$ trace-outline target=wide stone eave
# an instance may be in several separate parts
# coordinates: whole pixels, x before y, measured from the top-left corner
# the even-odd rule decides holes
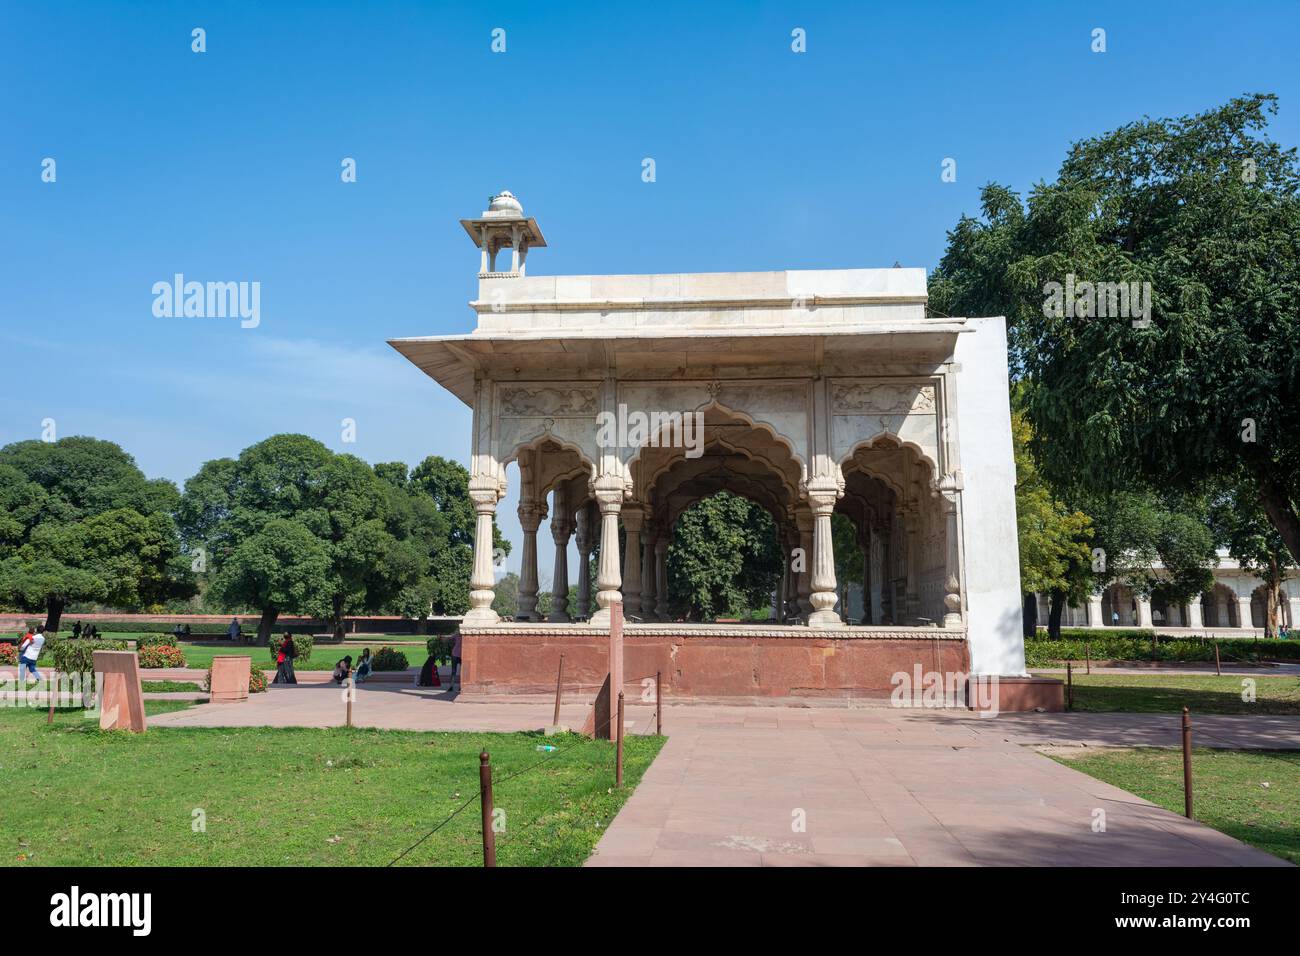
[[[971,331],[963,318],[947,318],[895,323],[883,322],[865,327],[812,330],[770,329],[740,329],[712,332],[633,329],[485,332],[457,335],[396,338],[387,343],[467,405],[473,405],[475,375],[507,360],[520,366],[551,370],[571,364],[575,367],[606,367],[608,360],[631,368],[736,365],[789,365],[794,358],[822,356],[830,352],[897,353],[921,359],[944,359],[951,354],[956,335]]]

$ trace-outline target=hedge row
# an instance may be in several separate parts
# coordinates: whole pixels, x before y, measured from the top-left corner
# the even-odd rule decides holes
[[[1062,630],[1062,639],[1058,641],[1036,636],[1025,641],[1026,662],[1029,667],[1045,667],[1065,661],[1083,661],[1088,655],[1093,660],[1191,662],[1213,662],[1215,639],[1184,637],[1156,636],[1150,631],[1116,632],[1078,629]],[[1221,657],[1224,662],[1243,661],[1300,661],[1300,641],[1217,639]]]

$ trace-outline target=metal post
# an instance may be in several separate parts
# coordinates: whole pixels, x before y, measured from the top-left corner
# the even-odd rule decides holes
[[[661,672],[656,671],[656,735],[662,735],[662,701]]]
[[[495,837],[492,825],[493,810],[492,775],[488,751],[481,751],[480,756],[480,778],[481,820],[484,867],[496,867],[495,843]]]
[[[558,667],[555,697],[554,712],[552,725],[559,727],[562,692],[562,685],[564,670],[564,655],[561,653]]]
[[[1221,677],[1221,668],[1219,646],[1217,639],[1214,642],[1215,661],[1216,669],[1216,675]]]
[[[1182,713],[1182,729],[1183,769],[1185,800],[1185,816],[1189,819],[1193,818],[1193,795],[1191,757],[1191,722],[1188,708],[1184,707]]]
[[[350,729],[353,725],[353,700],[355,689],[355,685],[352,678],[348,678],[349,683],[345,689],[346,709],[346,726]]]
[[[1072,662],[1067,661],[1067,695],[1066,708],[1069,712],[1073,710],[1073,694],[1072,671]]]
[[[616,758],[616,785],[620,790],[623,785],[624,725],[624,694],[621,690],[618,695]]]
[[[49,705],[47,719],[47,725],[52,724],[54,719],[57,681],[56,680],[56,672],[51,668],[49,672],[48,684],[47,685],[49,697]]]
[[[1086,668],[1086,672],[1089,676],[1091,672],[1090,641],[1085,641]]]

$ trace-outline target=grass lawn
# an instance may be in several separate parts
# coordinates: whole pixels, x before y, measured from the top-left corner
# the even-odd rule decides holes
[[[1242,700],[1244,678],[1239,675],[1163,675],[1159,674],[1107,675],[1082,675],[1076,670],[1074,677],[1074,709],[1078,711],[1103,712],[1176,713],[1186,706],[1194,713],[1273,715],[1300,715],[1300,677],[1254,677],[1256,701],[1249,703]]]
[[[1196,819],[1242,841],[1300,865],[1300,751],[1241,751],[1197,749],[1193,750],[1193,809]],[[1058,761],[1180,814],[1183,810],[1181,750],[1144,748],[1135,750],[1106,751],[1054,756]]]
[[[354,729],[188,728],[153,727],[142,735],[101,732],[77,710],[60,711],[48,729],[44,710],[0,709],[0,862],[4,865],[385,865],[461,807],[465,808],[398,864],[480,866],[478,753],[485,748],[493,755],[495,804],[505,811],[505,831],[496,835],[499,865],[580,865],[663,744],[662,737],[629,737],[626,743],[624,791],[613,792],[614,745],[573,736],[546,738],[534,734],[432,733]],[[150,713],[187,706],[183,701],[146,701]],[[191,825],[196,808],[206,814],[206,832],[194,833]],[[561,748],[551,756],[535,751],[542,741]],[[511,780],[510,775],[536,765],[535,769]]]
[[[153,681],[145,680],[141,682],[143,692],[185,692],[189,693],[202,692],[202,688],[199,683],[186,681]]]

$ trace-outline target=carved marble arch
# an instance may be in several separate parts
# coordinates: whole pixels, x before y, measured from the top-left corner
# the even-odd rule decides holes
[[[518,461],[520,473],[520,500],[543,502],[552,490],[575,478],[583,478],[583,484],[595,474],[594,465],[584,452],[573,443],[560,440],[549,431],[515,448],[500,463],[502,476],[510,462]]]
[[[898,493],[904,493],[904,485],[912,479],[913,465],[923,470],[926,490],[932,492],[937,490],[938,466],[932,456],[918,444],[902,439],[896,434],[889,432],[881,432],[868,439],[857,442],[839,461],[844,476],[854,469],[874,474],[893,486]]]
[[[733,448],[767,460],[777,469],[792,476],[792,483],[795,488],[808,477],[806,458],[799,452],[799,442],[781,433],[773,424],[755,418],[742,410],[730,407],[715,399],[694,410],[704,415],[704,445],[720,439]],[[670,427],[664,427],[633,451],[627,461],[628,468],[641,461],[643,474],[652,476],[663,471],[674,458],[683,457],[683,448],[671,446]]]

